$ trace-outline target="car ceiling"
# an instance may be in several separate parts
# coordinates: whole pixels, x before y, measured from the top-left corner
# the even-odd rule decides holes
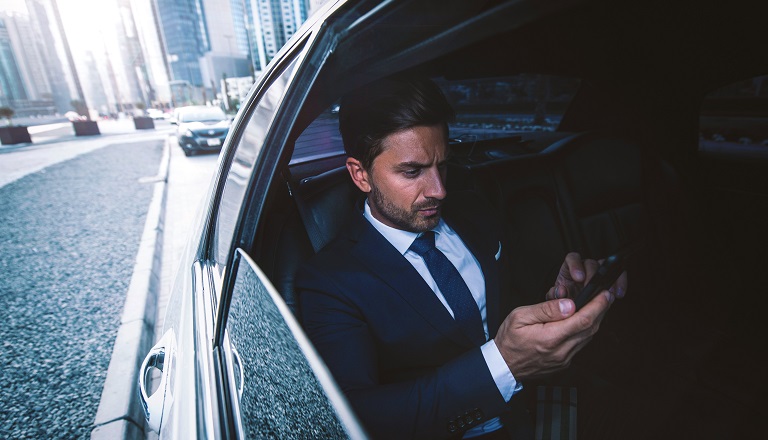
[[[743,0],[696,0],[621,2],[606,0],[550,1],[546,10],[539,5],[543,2],[453,1],[439,2],[439,8],[428,2],[408,2],[381,15],[364,26],[343,32],[334,58],[330,60],[336,74],[352,71],[361,79],[346,83],[353,85],[368,80],[363,75],[377,76],[389,67],[407,68],[418,65],[431,56],[457,49],[430,64],[420,66],[421,70],[448,73],[453,77],[496,76],[524,72],[554,73],[601,80],[643,81],[671,83],[697,90],[705,90],[727,82],[768,72],[768,57],[762,55],[768,46],[768,34],[764,21],[768,11],[768,3]],[[483,20],[473,25],[455,28],[453,33],[462,38],[447,38],[441,31],[458,23],[460,17],[484,15]]]
[[[336,35],[337,46],[317,78],[302,118],[306,123],[348,90],[382,76],[405,70],[452,79],[460,78],[505,76],[520,73],[542,73],[578,77],[590,84],[591,92],[581,97],[575,117],[564,120],[569,129],[580,130],[633,125],[654,112],[657,125],[662,119],[698,109],[700,98],[708,91],[731,82],[768,73],[768,33],[763,22],[768,13],[768,3],[745,0],[697,0],[616,2],[612,0],[484,1],[445,0],[440,2],[387,2],[374,14],[358,13],[356,21],[346,17],[329,27]],[[696,147],[689,138],[687,149],[692,150]],[[691,119],[687,130],[695,129]],[[656,130],[670,130],[660,125]]]

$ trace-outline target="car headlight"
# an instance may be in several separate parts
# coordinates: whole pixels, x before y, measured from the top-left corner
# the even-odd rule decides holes
[[[191,130],[188,129],[184,132],[184,136],[187,137],[194,137],[193,132]]]

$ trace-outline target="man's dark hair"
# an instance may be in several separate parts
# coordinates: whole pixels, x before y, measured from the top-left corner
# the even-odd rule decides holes
[[[433,81],[425,78],[389,78],[373,82],[353,91],[342,98],[339,113],[339,127],[347,155],[360,161],[364,169],[370,169],[374,160],[382,151],[382,142],[385,137],[399,131],[417,126],[429,126],[442,124],[447,138],[448,130],[447,124],[455,118],[454,112],[441,90]]]

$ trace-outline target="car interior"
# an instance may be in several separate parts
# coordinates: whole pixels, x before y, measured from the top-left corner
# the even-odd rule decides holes
[[[576,86],[567,101],[556,100],[550,84],[551,127],[517,127],[510,116],[499,130],[498,116],[519,112],[511,103],[496,103],[497,93],[468,103],[456,99],[457,123],[451,126],[448,189],[476,191],[492,203],[507,227],[511,242],[509,276],[513,290],[505,297],[509,309],[542,301],[569,250],[590,258],[604,258],[630,245],[637,248],[628,262],[628,295],[613,305],[599,332],[565,372],[540,379],[540,383],[578,387],[579,434],[585,438],[750,438],[758,431],[767,381],[759,371],[766,327],[764,318],[768,198],[768,115],[768,63],[764,7],[746,2],[624,2],[590,1],[529,22],[518,18],[526,12],[494,2],[473,2],[478,20],[467,23],[452,21],[452,11],[430,18],[434,22],[405,37],[396,30],[413,23],[414,10],[397,9],[364,29],[346,34],[313,83],[290,138],[293,157],[287,157],[271,186],[252,248],[247,250],[294,311],[297,305],[292,279],[299,265],[329,242],[343,226],[344,218],[362,196],[349,179],[333,110],[340,96],[356,86],[386,75],[408,73],[432,77],[452,100],[461,88],[450,84],[500,84],[498,79],[526,75],[532,85],[544,75],[567,79]],[[724,87],[743,82],[759,86],[748,99],[707,98]],[[730,134],[711,125],[722,118],[742,121],[745,126]],[[541,94],[529,92],[531,106]]]

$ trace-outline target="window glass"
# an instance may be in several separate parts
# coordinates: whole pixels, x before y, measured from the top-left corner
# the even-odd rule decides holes
[[[361,430],[346,401],[285,304],[252,261],[239,250],[240,256],[226,325],[231,349],[231,393],[245,438],[309,439],[314,438],[340,439],[356,436]]]
[[[339,108],[338,104],[334,104],[319,115],[302,133],[296,141],[292,159],[292,163],[322,158],[337,155],[344,152],[342,139],[338,129],[338,114]]]
[[[450,138],[460,139],[468,137],[477,140],[505,137],[516,133],[542,131],[555,131],[569,103],[575,95],[580,83],[579,79],[536,74],[521,74],[507,77],[453,80],[437,79],[436,82],[440,85],[456,112],[456,122],[450,126]]]
[[[220,275],[226,265],[236,225],[250,178],[257,160],[262,150],[266,135],[275,117],[293,72],[298,64],[295,57],[268,87],[252,112],[239,142],[227,175],[217,212],[212,245],[214,259]]]
[[[519,133],[555,131],[569,103],[575,95],[580,83],[580,79],[536,74],[522,74],[508,77],[452,80],[434,78],[456,111],[456,122],[450,125],[449,138],[463,140],[467,139],[478,140],[506,137]],[[336,155],[344,152],[342,140],[338,130],[338,104],[334,104],[321,113],[304,131],[297,139],[292,159],[293,163]]]
[[[768,75],[752,78],[734,83],[713,91],[704,98],[701,108],[699,131],[699,146],[701,151],[750,156],[757,155],[764,155],[768,146]]]

